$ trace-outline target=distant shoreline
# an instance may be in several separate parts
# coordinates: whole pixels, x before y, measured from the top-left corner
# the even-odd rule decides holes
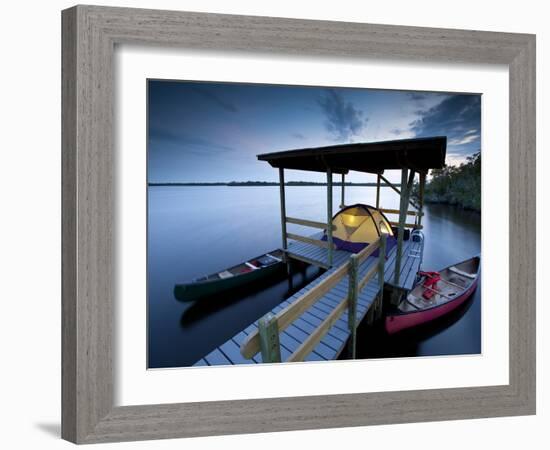
[[[178,186],[219,186],[242,187],[258,187],[279,186],[279,182],[266,182],[256,181],[252,182],[248,181],[246,182],[213,182],[209,183],[205,182],[199,183],[167,182],[158,183],[156,182],[149,182],[147,186],[163,186],[167,187]],[[285,186],[327,186],[327,182],[313,182],[291,181],[285,183]],[[347,182],[343,185],[354,187],[352,186],[376,187],[377,183],[353,183]],[[342,182],[334,182],[332,186],[341,186]],[[388,187],[388,186],[381,182],[381,187]],[[401,184],[394,184],[398,188]]]

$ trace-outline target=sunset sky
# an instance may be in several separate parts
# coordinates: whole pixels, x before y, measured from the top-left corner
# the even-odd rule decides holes
[[[149,80],[148,85],[148,182],[202,182],[259,180],[264,181],[278,181],[278,172],[266,163],[257,160],[257,154],[283,150],[357,142],[379,141],[441,135],[448,136],[446,164],[458,164],[480,149],[481,115],[481,95],[378,90],[351,88],[335,88]],[[325,181],[323,175],[310,172],[288,171],[287,180]],[[348,179],[355,182],[371,181],[372,175],[353,173]],[[397,180],[399,175],[388,172],[390,179]]]

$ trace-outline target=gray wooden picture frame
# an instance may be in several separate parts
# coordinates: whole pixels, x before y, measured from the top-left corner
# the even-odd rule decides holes
[[[259,17],[86,6],[76,6],[62,12],[62,438],[78,443],[85,443],[262,432],[535,414],[535,41],[534,35]],[[509,385],[496,386],[226,401],[114,407],[113,398],[113,330],[115,266],[113,259],[114,235],[114,119],[113,56],[115,45],[130,43],[196,49],[324,56],[334,58],[385,58],[423,61],[504,64],[509,68],[510,205],[509,354]]]

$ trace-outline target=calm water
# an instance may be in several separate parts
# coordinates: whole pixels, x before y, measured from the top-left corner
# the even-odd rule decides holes
[[[149,368],[189,366],[257,319],[319,274],[314,267],[294,274],[291,279],[274,279],[264,283],[265,289],[260,293],[243,291],[235,293],[216,304],[186,303],[178,302],[173,296],[174,285],[236,264],[281,246],[279,192],[278,187],[149,187],[148,250],[148,270]],[[480,311],[480,288],[470,301],[453,316],[433,326],[391,340],[379,330],[360,329],[365,344],[360,346],[360,357],[375,357],[480,353],[481,346]],[[427,206],[423,222],[426,239],[423,269],[434,270],[442,268],[480,252],[480,214],[440,205]],[[287,187],[287,215],[296,217],[324,221],[326,213],[326,187]],[[346,188],[346,204],[359,202],[374,204],[375,189],[368,187]],[[381,206],[398,209],[399,197],[386,187],[381,193]],[[313,229],[289,225],[289,231],[312,234]],[[337,211],[340,200],[340,189],[335,187],[333,211]]]

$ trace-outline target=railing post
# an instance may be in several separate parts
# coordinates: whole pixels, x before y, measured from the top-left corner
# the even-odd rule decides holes
[[[333,262],[333,248],[332,225],[332,207],[333,183],[332,170],[329,168],[327,168],[327,229],[327,241],[329,246],[328,249],[328,266],[331,267]]]
[[[260,318],[258,324],[259,328],[260,346],[263,363],[270,363],[281,362],[280,346],[279,339],[279,332],[276,318],[271,312]]]
[[[341,200],[340,209],[344,208],[345,206],[345,175],[343,172],[341,175],[341,184],[342,182],[341,189]]]
[[[280,201],[282,236],[282,240],[283,250],[287,250],[286,221],[286,213],[285,190],[285,186],[284,169],[279,167],[280,196]]]
[[[351,334],[349,344],[349,354],[352,359],[356,359],[356,328],[358,289],[358,258],[356,254],[353,254],[350,258],[349,263],[348,276],[349,280],[348,297],[348,327]]]
[[[290,260],[286,252],[288,248],[287,230],[286,221],[286,208],[285,191],[285,187],[284,168],[279,168],[280,195],[280,202],[281,224],[282,237],[283,257],[283,261],[286,263],[287,275],[290,275]]]
[[[417,224],[420,228],[422,219],[423,211],[424,197],[424,193],[426,178],[426,172],[420,172],[419,187],[419,205],[417,219],[418,219]]]
[[[385,269],[386,251],[387,233],[382,232],[380,235],[379,256],[378,267],[379,293],[379,297],[377,302],[376,317],[377,319],[381,317],[382,311],[383,299],[385,280]]]
[[[408,183],[407,180],[407,175],[408,169],[402,169],[400,200],[400,209],[398,227],[398,234],[396,254],[395,268],[393,284],[399,286],[402,256],[402,250],[404,235],[404,228],[406,220],[409,201],[409,196],[412,186],[414,178],[414,170],[410,171]]]
[[[380,174],[377,174],[377,181],[376,200],[376,208],[379,209],[380,205],[380,185],[381,179]]]

